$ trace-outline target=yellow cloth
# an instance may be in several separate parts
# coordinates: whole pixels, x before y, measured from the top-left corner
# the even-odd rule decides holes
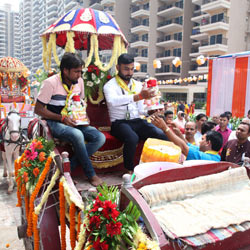
[[[136,94],[135,89],[136,86],[132,78],[132,85],[131,90],[129,89],[127,85],[119,76],[120,75],[116,75],[116,77],[115,77],[118,84],[122,89],[129,93],[129,95]]]

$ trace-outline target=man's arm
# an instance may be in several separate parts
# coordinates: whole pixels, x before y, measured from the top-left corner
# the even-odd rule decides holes
[[[66,125],[74,127],[75,126],[76,126],[75,122],[70,118],[68,117],[64,117],[63,121],[62,120],[62,116],[61,114],[57,114],[50,111],[44,106],[46,105],[42,103],[38,101],[37,100],[34,111],[35,113],[43,118],[51,120],[60,121],[62,122]]]
[[[153,124],[159,128],[163,130],[164,133],[166,134],[170,141],[171,141],[175,144],[181,148],[182,153],[186,156],[188,155],[189,149],[189,148],[186,143],[173,132],[172,132],[166,124],[163,119],[156,116],[152,116],[151,119]]]

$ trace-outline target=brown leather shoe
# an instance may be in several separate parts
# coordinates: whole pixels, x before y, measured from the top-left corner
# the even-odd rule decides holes
[[[102,184],[103,184],[103,182],[101,178],[100,178],[96,175],[93,176],[93,177],[89,179],[90,184],[96,187]]]

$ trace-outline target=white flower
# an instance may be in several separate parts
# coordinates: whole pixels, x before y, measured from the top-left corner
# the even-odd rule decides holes
[[[100,84],[100,79],[99,79],[95,81],[96,84]]]
[[[91,87],[95,84],[91,81],[87,81],[86,85],[90,87]]]
[[[94,81],[96,79],[96,75],[93,73],[92,72],[91,76]]]
[[[83,79],[87,80],[85,79],[87,79],[87,75],[85,73],[83,76]]]
[[[103,78],[104,78],[105,75],[102,71],[100,77]]]

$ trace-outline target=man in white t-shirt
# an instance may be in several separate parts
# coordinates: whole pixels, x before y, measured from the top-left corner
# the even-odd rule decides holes
[[[126,53],[119,56],[117,68],[118,74],[104,85],[104,92],[111,122],[112,122],[111,129],[111,134],[124,143],[123,152],[124,166],[130,174],[134,168],[134,159],[137,143],[138,145],[139,140],[145,140],[148,138],[155,138],[167,140],[167,136],[158,128],[144,119],[141,119],[140,116],[145,114],[143,102],[144,99],[149,99],[157,95],[152,90],[143,88],[141,83],[132,79],[134,71],[134,57]]]

